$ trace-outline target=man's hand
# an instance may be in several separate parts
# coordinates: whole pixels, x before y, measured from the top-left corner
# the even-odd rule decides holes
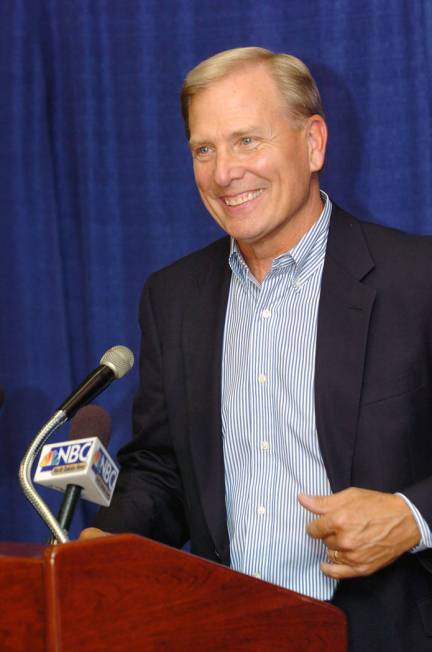
[[[86,540],[90,540],[96,538],[104,537],[106,536],[110,536],[110,533],[104,531],[97,528],[91,527],[82,530],[80,534],[79,539],[81,541]]]
[[[400,496],[386,493],[356,488],[350,488],[329,496],[313,496],[299,495],[299,501],[302,506],[320,517],[308,523],[307,532],[313,538],[321,539],[327,545],[329,562],[321,564],[321,569],[325,575],[337,579],[369,575],[394,561],[399,556],[419,543],[421,536],[415,520],[409,507]]]

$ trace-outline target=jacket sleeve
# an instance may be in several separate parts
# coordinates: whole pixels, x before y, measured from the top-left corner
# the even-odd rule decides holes
[[[183,489],[175,453],[171,439],[163,376],[163,350],[152,298],[150,277],[143,289],[140,305],[141,346],[139,364],[140,382],[133,409],[133,440],[121,449],[118,456],[121,469],[111,506],[100,510],[93,525],[109,532],[133,532],[179,548],[189,539],[185,511]]]

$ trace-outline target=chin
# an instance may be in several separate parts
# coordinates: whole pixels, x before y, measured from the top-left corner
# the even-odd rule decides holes
[[[262,237],[262,234],[255,233],[242,231],[232,231],[228,234],[240,243],[244,243],[248,245],[252,245],[255,243],[259,242]]]

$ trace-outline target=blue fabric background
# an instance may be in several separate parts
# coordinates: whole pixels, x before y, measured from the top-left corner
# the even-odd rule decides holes
[[[22,495],[17,480],[18,465],[32,437],[76,384],[96,365],[105,350],[116,343],[127,344],[138,354],[137,303],[143,280],[153,270],[219,236],[219,231],[203,208],[195,191],[179,108],[178,92],[186,72],[203,58],[230,47],[257,45],[298,55],[310,66],[321,88],[330,129],[329,157],[321,184],[336,201],[359,216],[419,233],[432,233],[432,137],[431,110],[432,44],[432,2],[428,0],[231,0],[226,2],[203,0],[2,0],[0,7],[0,210],[1,222],[0,279],[0,383],[7,393],[0,414],[0,540],[45,541],[46,529]],[[130,403],[137,380],[135,372],[113,386],[97,401],[112,412],[114,426],[111,451],[130,437]],[[87,521],[92,508],[83,504],[75,518],[74,533]],[[61,496],[45,490],[45,499],[55,511]],[[57,432],[57,440],[67,439],[68,426]]]

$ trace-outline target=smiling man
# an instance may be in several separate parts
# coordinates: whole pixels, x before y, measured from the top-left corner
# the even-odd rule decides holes
[[[316,110],[296,125],[288,117],[288,108],[284,105],[279,89],[265,66],[256,66],[252,69],[240,69],[195,95],[190,103],[188,121],[195,178],[203,203],[221,227],[238,242],[243,255],[254,277],[261,282],[270,270],[273,259],[296,245],[321,214],[323,206],[319,191],[318,171],[323,166],[327,132],[325,122]]]
[[[319,172],[324,164],[327,130],[318,90],[306,66],[294,57],[254,47],[223,52],[205,61],[188,74],[182,90],[182,104],[196,183],[205,207],[229,236],[151,276],[145,285],[140,311],[142,333],[140,388],[134,404],[134,440],[119,453],[122,472],[111,508],[100,511],[95,526],[110,532],[133,531],[179,547],[190,539],[192,552],[316,598],[332,601],[348,613],[351,651],[424,651],[432,649],[432,477],[432,433],[431,385],[432,325],[431,238],[412,236],[359,221],[335,206],[319,185]],[[89,529],[82,536],[97,536],[101,530]]]

